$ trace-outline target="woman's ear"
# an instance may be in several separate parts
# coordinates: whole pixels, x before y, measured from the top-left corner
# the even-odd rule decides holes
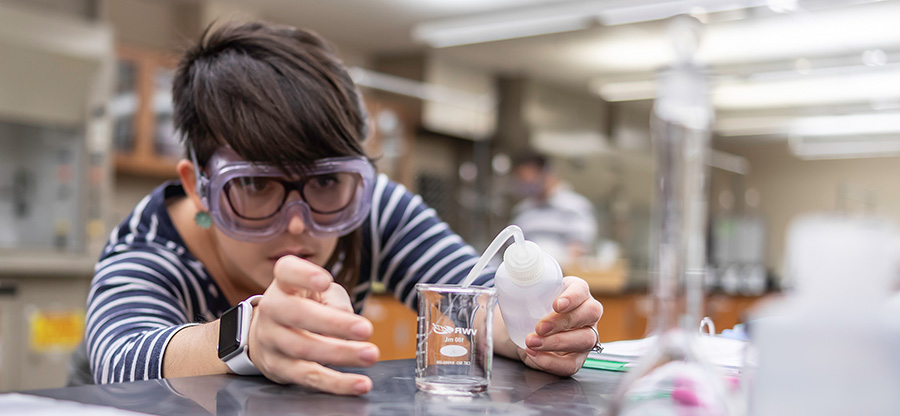
[[[197,193],[196,184],[196,177],[193,162],[183,159],[177,163],[176,168],[179,177],[186,194],[192,201],[198,211],[205,211],[200,197]]]

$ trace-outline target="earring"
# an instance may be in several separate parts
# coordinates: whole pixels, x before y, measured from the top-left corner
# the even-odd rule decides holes
[[[198,211],[194,217],[194,221],[197,225],[203,229],[208,229],[211,225],[211,217],[207,211]]]

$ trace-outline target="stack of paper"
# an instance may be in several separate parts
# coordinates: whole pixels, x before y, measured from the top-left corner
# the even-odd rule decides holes
[[[118,409],[118,408],[88,404],[17,393],[0,394],[0,413],[12,415],[31,415],[36,416],[40,415],[55,416],[59,415],[76,416],[143,416],[147,414]]]
[[[655,335],[646,338],[635,340],[628,340],[603,343],[603,353],[590,353],[588,359],[602,362],[589,362],[584,365],[587,367],[618,371],[625,371],[636,363],[656,342]],[[745,351],[748,344],[746,341],[714,336],[702,335],[697,338],[699,351],[710,364],[732,371],[738,371],[742,368],[745,357]]]

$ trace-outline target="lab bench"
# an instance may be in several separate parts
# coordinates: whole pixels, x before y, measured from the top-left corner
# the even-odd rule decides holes
[[[612,372],[583,368],[572,377],[560,377],[532,369],[519,362],[495,356],[488,392],[472,396],[440,396],[417,390],[414,379],[415,360],[411,359],[378,362],[370,368],[355,368],[342,370],[368,375],[373,381],[373,389],[368,394],[358,397],[341,396],[323,393],[299,386],[278,384],[261,377],[218,375],[152,380],[102,385],[94,385],[23,392],[32,395],[106,406],[158,415],[284,415],[433,415],[481,414],[502,415],[509,414],[584,415],[597,414],[606,407],[623,373]]]

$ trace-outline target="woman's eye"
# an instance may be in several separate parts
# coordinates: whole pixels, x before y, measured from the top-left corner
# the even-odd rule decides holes
[[[326,188],[335,185],[339,183],[339,179],[334,175],[323,175],[317,176],[314,180],[314,184],[318,187],[322,188]]]
[[[242,181],[242,187],[245,191],[254,192],[260,192],[264,191],[268,189],[272,183],[272,180],[256,178]]]

